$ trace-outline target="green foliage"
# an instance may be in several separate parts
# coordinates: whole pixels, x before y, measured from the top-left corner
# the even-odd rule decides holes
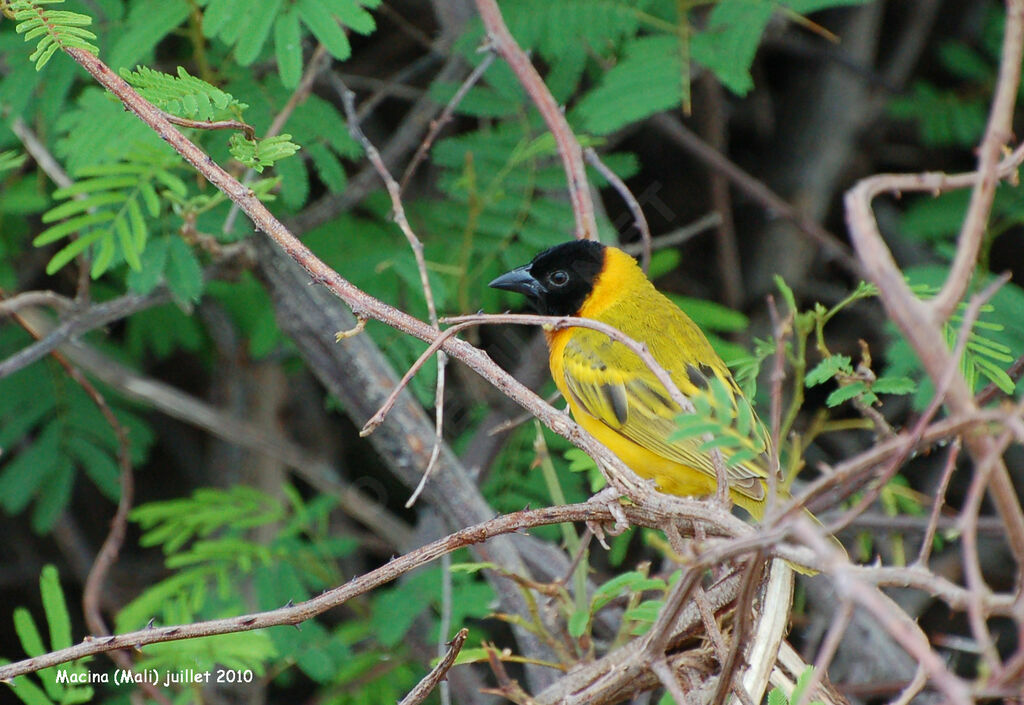
[[[120,103],[110,99],[106,93],[98,88],[90,86],[83,89],[73,103],[64,104],[54,122],[56,133],[53,149],[56,155],[61,158],[70,174],[77,174],[81,169],[99,164],[122,161],[131,162],[150,159],[155,153],[180,159],[150,128],[124,109]]]
[[[813,387],[833,379],[839,383],[839,387],[829,394],[826,402],[829,407],[835,407],[844,402],[855,398],[872,405],[879,403],[878,393],[902,395],[913,393],[916,389],[916,384],[906,376],[887,376],[877,377],[868,370],[860,371],[854,369],[851,358],[845,355],[835,354],[826,357],[805,375],[805,383],[807,387]]]
[[[200,120],[215,120],[238,118],[248,105],[239,101],[229,94],[205,81],[190,75],[183,67],[178,67],[176,77],[139,65],[135,71],[121,70],[121,76],[138,91],[147,100],[166,112],[182,117]]]
[[[670,585],[679,575],[674,576],[670,582],[657,578],[650,578],[646,570],[635,570],[622,573],[598,586],[592,594],[586,609],[573,612],[567,621],[568,633],[576,639],[589,634],[596,614],[614,601],[621,600],[626,606],[625,618],[620,628],[619,638],[650,626],[650,609],[653,605],[660,604],[660,600],[644,600],[644,594],[653,591],[657,593],[660,599],[664,597]]]
[[[134,509],[130,517],[143,528],[142,545],[162,547],[171,576],[151,586],[121,610],[117,617],[117,631],[136,630],[154,618],[164,624],[184,623],[198,619],[241,614],[252,610],[236,587],[242,582],[253,579],[261,608],[270,609],[290,600],[297,602],[339,581],[331,561],[349,554],[357,545],[352,539],[325,536],[326,518],[335,502],[323,495],[306,503],[290,486],[283,486],[285,498],[276,498],[242,485],[226,490],[199,489],[190,497],[146,504]],[[219,664],[235,668],[250,668],[261,673],[271,659],[291,657],[278,649],[294,645],[294,641],[264,632],[250,632],[205,640],[178,642],[147,651],[147,666],[166,669],[187,660],[201,670]],[[320,659],[331,653],[334,666],[348,654],[344,648],[332,642],[327,631],[319,626],[309,628]],[[257,543],[247,538],[247,532],[259,528],[272,531],[273,537],[268,543]]]
[[[76,476],[81,471],[110,499],[116,501],[119,495],[118,443],[113,431],[98,411],[93,400],[52,361],[48,358],[0,380],[0,399],[5,400],[0,410],[0,446],[6,451],[0,459],[0,506],[11,515],[23,512],[34,502],[31,520],[34,531],[48,532],[69,501]],[[108,399],[115,416],[129,429],[131,457],[136,464],[146,458],[153,435],[140,419]],[[27,336],[12,327],[0,328],[0,351],[5,356],[25,346]]]
[[[1024,325],[1020,313],[1024,308],[1024,290],[1011,282],[1003,286],[983,309],[969,336],[966,348],[960,362],[960,370],[972,391],[977,392],[984,385],[993,383],[1006,394],[1013,394],[1015,389],[1021,389],[1006,374],[1005,367],[1024,353]],[[927,405],[934,392],[930,379],[924,374],[919,361],[908,343],[899,336],[894,326],[890,326],[894,339],[887,352],[888,364],[885,376],[906,377],[921,381],[913,400],[914,406],[920,410]],[[906,269],[905,274],[917,292],[927,295],[936,292],[949,273],[945,268],[937,266],[925,266]],[[944,326],[944,335],[951,349],[958,339],[965,304],[961,304],[958,312]],[[982,289],[991,280],[991,276],[979,276],[972,289]]]
[[[45,565],[40,574],[40,593],[49,636],[49,649],[45,643],[43,637],[28,609],[24,607],[16,607],[13,614],[15,632],[27,656],[38,657],[50,651],[67,648],[73,645],[70,616],[57,569],[51,565]],[[89,702],[93,699],[93,687],[86,685],[76,685],[76,682],[84,682],[89,673],[85,664],[90,659],[80,659],[67,664],[41,669],[34,674],[43,688],[38,685],[35,678],[27,675],[17,677],[7,683],[13,693],[26,705],[48,705],[53,702],[68,705]],[[7,663],[5,659],[0,659],[0,664]]]
[[[738,95],[744,95],[754,86],[750,70],[759,43],[771,17],[776,13],[793,16],[825,8],[859,3],[865,0],[810,2],[779,0],[722,0],[715,4],[699,30],[694,27],[689,11],[682,15],[678,4],[654,2],[621,3],[620,8],[630,16],[619,32],[610,33],[604,43],[617,47],[611,59],[615,66],[603,73],[597,86],[581,99],[573,115],[588,133],[607,134],[627,125],[678,104],[688,111],[690,100],[690,60],[711,71],[723,85]],[[549,32],[580,32],[573,24],[555,22],[551,17]],[[578,37],[563,36],[563,44],[578,47],[567,51],[580,51],[589,45],[579,41]]]
[[[915,122],[924,145],[935,147],[944,146],[975,147],[983,131],[991,92],[995,79],[1001,50],[998,39],[1003,30],[1004,15],[997,3],[989,3],[985,9],[983,37],[996,38],[982,41],[978,46],[970,46],[958,40],[949,40],[941,44],[938,51],[939,64],[956,82],[953,88],[940,88],[929,82],[915,82],[907,95],[895,98],[889,103],[888,111],[894,117]]]
[[[35,51],[29,56],[29,61],[34,62],[37,71],[47,64],[57,50],[68,48],[78,48],[98,55],[100,49],[89,41],[97,38],[94,33],[84,28],[92,25],[92,18],[84,14],[68,11],[46,9],[45,5],[62,4],[65,0],[10,0],[9,5],[17,22],[16,33],[25,35],[26,42],[39,38]]]
[[[291,134],[283,134],[260,140],[249,140],[240,133],[236,133],[231,136],[229,143],[232,156],[246,166],[260,173],[268,166],[272,166],[278,161],[286,158],[294,154],[301,148],[291,141]]]
[[[698,450],[703,454],[717,448],[721,451],[727,467],[733,467],[758,460],[767,451],[769,444],[766,430],[757,417],[752,406],[744,396],[737,394],[719,378],[711,376],[707,389],[690,397],[695,411],[677,416],[677,430],[670,436],[669,442],[700,437],[703,441]]]
[[[895,99],[888,105],[891,116],[917,122],[922,140],[926,144],[936,146],[958,145],[963,146],[973,144],[979,137],[984,128],[987,109],[980,96],[973,100],[965,101],[960,91],[952,90],[941,90],[928,83],[918,82],[911,87],[910,95]]]
[[[275,53],[282,82],[291,89],[298,84],[302,65],[302,26],[336,58],[342,60],[349,58],[351,49],[345,30],[350,30],[360,34],[371,34],[376,26],[373,16],[364,9],[378,7],[381,0],[298,0],[286,3],[282,0],[268,0],[258,3],[251,3],[246,0],[203,0],[200,4],[205,7],[203,29],[207,37],[218,38],[234,49],[236,60],[243,66],[253,63],[261,54],[272,29],[275,41]]]
[[[0,152],[0,173],[10,170],[19,168],[24,164],[26,157],[13,150]]]
[[[251,612],[237,585],[250,584],[260,610],[309,599],[315,593],[343,582],[334,561],[350,554],[359,545],[355,539],[329,535],[327,517],[335,502],[323,495],[304,503],[297,491],[286,485],[283,500],[241,485],[227,489],[200,488],[190,497],[146,504],[134,510],[131,517],[143,530],[142,545],[161,547],[172,575],[147,589],[117,615],[118,631],[141,627],[154,617],[163,625]],[[308,677],[329,687],[350,688],[372,702],[372,693],[404,693],[417,680],[416,671],[403,664],[402,641],[417,618],[426,618],[436,631],[438,622],[433,612],[441,600],[441,569],[432,567],[407,576],[393,587],[375,592],[368,603],[354,601],[348,605],[367,618],[343,621],[339,627],[328,627],[314,620],[302,624],[301,631],[286,628],[161,645],[164,649],[147,649],[146,667],[169,668],[186,661],[199,670],[214,663],[259,671],[293,663]],[[453,575],[453,624],[488,615],[494,594],[486,584],[468,574]],[[374,673],[374,666],[386,659],[396,659],[395,672]],[[247,537],[254,528],[273,534],[269,541],[257,543]]]
[[[123,71],[145,59],[159,43],[177,30],[181,24],[187,20],[193,8],[192,3],[188,0],[130,0],[123,9],[119,3],[107,3],[105,10],[109,17],[116,17],[122,10],[127,10],[127,17],[116,25],[117,29],[109,37],[111,47],[105,58],[108,65],[116,71]]]
[[[145,250],[149,236],[148,220],[155,220],[161,215],[161,200],[156,188],[163,188],[182,196],[188,188],[173,170],[180,164],[179,160],[160,154],[139,154],[130,161],[84,167],[76,173],[77,181],[71,186],[54,191],[54,198],[66,199],[64,203],[49,210],[43,217],[43,223],[61,222],[42,231],[32,242],[37,246],[45,246],[69,237],[70,242],[54,255],[47,266],[47,273],[53,274],[88,249],[92,250],[91,276],[95,279],[103,275],[115,262],[124,260],[132,270],[142,270],[141,256]]]

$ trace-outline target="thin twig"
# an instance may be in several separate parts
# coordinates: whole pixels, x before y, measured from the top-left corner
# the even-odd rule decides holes
[[[401,199],[401,188],[391,175],[379,152],[360,128],[355,107],[355,94],[341,83],[342,96],[350,133],[363,147],[369,159],[383,181],[391,199],[393,218],[405,237],[414,255],[418,270],[431,324],[435,330],[440,331],[434,296],[429,279],[422,243],[409,225]],[[438,459],[443,442],[444,401],[446,355],[439,351],[437,361],[437,378],[435,390],[435,443],[429,460],[422,474],[421,479],[406,503],[407,509],[413,505],[423,490]]]
[[[992,445],[987,456],[978,461],[964,501],[959,523],[962,534],[962,552],[965,581],[968,592],[967,615],[971,630],[987,668],[993,673],[998,672],[1000,659],[988,625],[983,597],[991,592],[985,581],[981,570],[977,542],[977,520],[989,480],[1000,458],[1013,440],[1013,433],[1007,429]]]
[[[0,300],[0,317],[16,313],[22,308],[40,306],[46,306],[54,308],[65,313],[73,307],[74,302],[66,297],[49,290],[23,292]]]
[[[960,361],[966,350],[970,335],[983,307],[1010,278],[1010,274],[1004,274],[992,281],[984,290],[973,296],[963,315],[961,326],[946,370],[939,382],[929,405],[915,425],[908,443],[902,452],[893,456],[883,470],[875,476],[873,486],[837,521],[832,523],[829,528],[831,533],[839,532],[855,517],[864,512],[877,498],[886,484],[896,473],[909,456],[911,447],[916,446],[928,425],[942,406],[949,388],[960,373]]]
[[[476,84],[494,61],[495,55],[490,45],[486,44],[479,50],[485,52],[485,56],[472,72],[467,77],[436,119],[432,121],[430,129],[417,149],[406,168],[400,181],[399,192],[404,192],[412,176],[419,165],[426,156],[440,132],[451,119],[456,108],[461,102],[470,89]]]
[[[962,444],[961,439],[957,436],[950,445],[945,464],[941,475],[939,484],[934,494],[935,498],[924,534],[918,556],[913,565],[926,568],[930,556],[942,509],[945,504],[946,493],[954,471],[956,467]]]
[[[448,671],[452,666],[463,646],[468,635],[468,628],[462,628],[448,644],[447,652],[438,664],[400,701],[398,705],[420,705],[429,695],[445,678]]]
[[[739,189],[759,203],[775,216],[791,221],[798,229],[820,245],[835,261],[856,276],[862,276],[860,265],[849,248],[839,238],[799,211],[757,179],[745,171],[682,124],[681,120],[673,116],[656,115],[651,120],[661,131],[711,168],[722,173]]]
[[[744,705],[749,705],[750,696],[741,683],[737,683],[735,677],[744,659],[744,654],[752,645],[748,643],[748,636],[751,632],[751,623],[754,618],[754,612],[758,590],[761,585],[765,557],[762,551],[755,551],[747,561],[741,590],[736,605],[736,621],[731,648],[726,658],[721,664],[719,678],[713,702],[724,702],[727,694],[732,691],[739,693]],[[783,605],[762,605],[761,618],[765,619],[765,610],[784,609],[788,615],[790,607],[789,603]]]
[[[322,43],[318,43],[307,64],[298,84],[283,107],[274,117],[264,136],[264,139],[278,135],[299,104],[311,93],[315,79],[329,64],[329,58],[326,48]],[[221,229],[223,233],[231,233],[240,208],[237,203],[233,203],[225,219]],[[241,182],[247,186],[256,176],[257,172],[251,168],[246,170]],[[168,122],[175,123],[165,112],[163,115]],[[253,139],[252,135],[247,135],[248,139]]]
[[[722,217],[716,212],[710,212],[687,225],[651,239],[651,251],[658,251],[682,244],[696,236],[719,225]],[[643,247],[642,241],[619,246],[621,249],[634,256],[641,255]]]
[[[369,419],[360,431],[360,435],[366,436],[381,424],[393,406],[399,394],[430,357],[462,330],[474,326],[492,324],[515,324],[543,326],[556,330],[574,327],[587,328],[601,332],[627,347],[643,361],[663,385],[675,402],[686,412],[693,413],[693,405],[678,389],[667,373],[644,346],[610,325],[591,319],[576,317],[565,317],[524,314],[476,314],[447,318],[442,321],[449,324],[410,367],[377,412]]]
[[[652,239],[649,226],[640,204],[624,181],[602,161],[596,151],[591,147],[584,149],[584,157],[615,189],[626,204],[634,220],[634,224],[640,235],[641,267],[646,274],[649,269],[652,250]]]
[[[936,320],[945,321],[952,315],[970,283],[984,237],[998,181],[1002,151],[1007,142],[1013,138],[1013,117],[1020,83],[1022,58],[1024,54],[1024,0],[1007,0],[1004,33],[995,92],[983,138],[978,150],[977,177],[974,182],[970,202],[959,233],[955,256],[945,283],[940,291],[930,302],[929,306]]]
[[[675,703],[686,703],[688,700],[686,696],[686,692],[683,688],[676,675],[672,670],[668,663],[666,656],[663,654],[653,659],[650,664],[650,668],[658,677],[662,684],[672,697]]]
[[[179,117],[170,113],[164,112],[164,117],[173,124],[190,129],[211,130],[233,130],[242,132],[246,139],[252,141],[256,140],[255,133],[255,129],[250,125],[244,122],[236,120],[223,120],[217,121],[205,120],[196,120]]]
[[[927,683],[927,674],[924,668],[919,664],[915,672],[915,675],[897,697],[890,701],[889,705],[909,705]]]
[[[818,650],[810,680],[803,692],[800,699],[790,705],[806,705],[810,702],[815,690],[822,681],[849,626],[854,613],[853,603],[848,600],[841,600],[838,613],[834,616],[824,639]]]

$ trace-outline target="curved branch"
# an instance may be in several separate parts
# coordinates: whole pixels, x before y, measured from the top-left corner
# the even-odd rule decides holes
[[[560,108],[527,55],[519,46],[508,30],[495,0],[474,0],[490,38],[493,48],[508,64],[538,109],[555,139],[565,170],[576,223],[576,237],[580,239],[597,239],[597,228],[594,207],[588,185],[581,148]]]

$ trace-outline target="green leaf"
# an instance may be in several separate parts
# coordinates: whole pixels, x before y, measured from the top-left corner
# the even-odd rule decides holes
[[[72,645],[70,614],[66,603],[56,567],[52,565],[45,565],[42,570],[40,580],[40,590],[45,614],[49,625],[50,635],[50,646],[52,650],[64,649]]]
[[[791,703],[798,703],[803,698],[804,692],[810,684],[814,673],[814,666],[807,666],[799,676],[791,694]]]
[[[779,687],[775,687],[768,693],[767,705],[789,705],[789,701],[786,697],[784,692]]]
[[[235,56],[240,65],[247,66],[255,61],[268,37],[281,6],[283,0],[264,0],[260,2],[251,4],[247,6],[248,24],[246,31],[242,33],[237,44]]]
[[[191,249],[181,238],[173,237],[167,241],[168,255],[165,273],[168,285],[173,295],[178,302],[186,305],[198,302],[204,288],[202,268]]]
[[[121,70],[122,77],[142,94],[145,98],[165,111],[182,117],[200,120],[213,120],[234,118],[248,107],[223,90],[189,74],[183,67],[179,66],[175,77],[140,65],[135,71]],[[183,185],[168,186],[179,195],[184,195],[185,191]]]
[[[278,16],[275,23],[275,53],[279,71],[283,85],[288,88],[293,88],[298,85],[302,71],[302,48],[298,13],[291,6]]]
[[[704,29],[691,37],[690,48],[692,59],[713,72],[722,84],[738,95],[744,96],[753,86],[750,68],[762,35],[773,12],[773,5],[763,0],[721,0],[713,8]]]
[[[25,163],[27,156],[12,150],[0,152],[0,173],[10,170],[19,168]]]
[[[917,388],[917,384],[909,377],[901,376],[897,377],[887,376],[883,376],[874,381],[871,386],[872,391],[876,393],[897,394],[909,394],[915,392]]]
[[[628,124],[681,104],[689,86],[684,86],[679,40],[676,36],[657,35],[632,40],[625,46],[623,58],[611,69],[604,74],[598,87],[586,95],[577,106],[576,111],[586,131],[599,135],[608,134]]]
[[[579,638],[585,633],[590,620],[590,615],[587,611],[579,610],[572,613],[567,623],[567,628],[570,635],[575,638]]]
[[[825,358],[822,360],[805,375],[805,382],[806,386],[811,387],[819,385],[834,378],[841,373],[849,375],[853,374],[852,359],[846,355],[836,354]]]
[[[295,6],[303,22],[323,45],[331,55],[337,59],[342,60],[348,59],[351,53],[351,48],[347,38],[324,0],[297,0]]]
[[[116,216],[114,212],[107,211],[96,213],[86,214],[46,229],[33,240],[33,245],[42,246],[52,243],[70,234],[99,223],[112,221]]]
[[[27,655],[31,657],[37,657],[47,652],[40,633],[29,611],[23,607],[16,607],[13,614],[14,627],[22,647]]]
[[[830,394],[826,400],[826,404],[831,408],[839,405],[846,401],[850,400],[868,391],[866,384],[862,381],[855,381],[847,385],[839,387]]]
[[[70,200],[49,210],[42,218],[43,223],[48,223],[103,206],[118,203],[123,203],[127,197],[126,193],[119,191],[97,193],[86,198]]]

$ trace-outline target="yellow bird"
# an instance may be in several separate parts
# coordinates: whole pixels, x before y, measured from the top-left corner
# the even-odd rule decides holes
[[[726,366],[697,325],[665,296],[658,292],[631,256],[618,249],[582,239],[559,245],[538,254],[532,261],[493,280],[488,286],[522,293],[541,314],[589,318],[610,325],[646,347],[655,361],[663,367],[682,394],[692,399],[724,390],[734,411],[747,413],[753,430],[743,462],[728,463],[738,447],[722,447],[732,500],[759,521],[763,516],[766,499],[764,451],[767,447],[767,436]],[[678,417],[684,412],[642,359],[624,345],[597,331],[579,326],[546,332],[551,374],[577,422],[612,451],[639,476],[654,480],[660,491],[679,496],[712,495],[717,487],[715,467],[708,452],[700,450],[706,439],[703,434],[680,439]]]

